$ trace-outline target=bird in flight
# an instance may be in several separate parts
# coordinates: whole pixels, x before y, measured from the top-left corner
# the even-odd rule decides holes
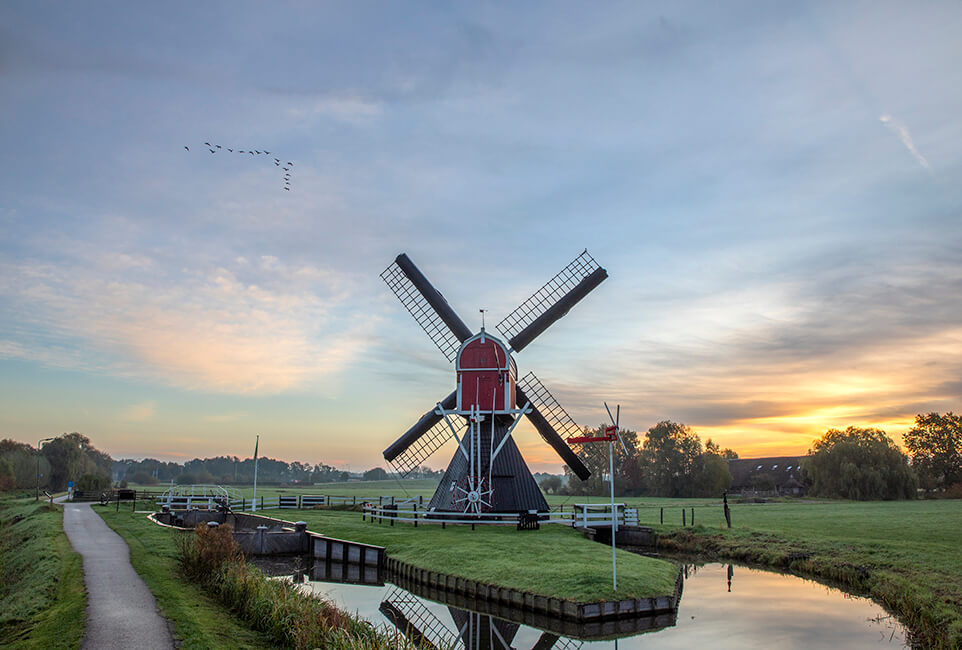
[[[185,150],[189,151],[189,147],[185,145],[185,147],[184,145]]]
[[[213,149],[210,149],[210,153],[214,154],[217,152]]]
[[[209,147],[211,146],[209,142],[207,142],[203,143]]]

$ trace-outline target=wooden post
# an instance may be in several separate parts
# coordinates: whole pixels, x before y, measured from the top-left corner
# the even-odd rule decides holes
[[[727,491],[723,495],[724,511],[724,515],[726,520],[727,526],[730,530],[731,526],[731,514],[727,499]]]
[[[694,509],[692,506],[691,511],[691,525],[694,526],[695,524],[695,516]]]
[[[413,504],[414,516],[414,528],[418,527],[417,503]]]
[[[664,507],[660,508],[660,524],[663,524],[664,522]]]
[[[684,508],[682,508],[682,523],[684,528],[687,524],[686,523],[686,512]]]
[[[261,501],[260,506],[262,511],[264,508],[264,497],[262,494],[261,499]]]

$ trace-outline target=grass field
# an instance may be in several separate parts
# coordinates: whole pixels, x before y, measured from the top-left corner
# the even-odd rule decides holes
[[[962,500],[927,500],[900,502],[853,502],[829,500],[799,499],[768,503],[732,503],[733,529],[726,528],[720,499],[617,498],[638,509],[640,524],[653,526],[667,549],[788,569],[814,577],[837,581],[860,593],[867,593],[897,613],[929,646],[962,648]],[[459,567],[460,574],[494,581],[507,574],[534,590],[547,589],[553,578],[564,579],[560,562],[550,567],[561,575],[520,576],[501,560],[504,554],[518,555],[517,547],[487,538],[501,533],[460,528],[441,531],[419,527],[419,538],[410,537],[411,525],[371,527],[349,513],[286,510],[276,513],[286,519],[303,518],[318,532],[384,545],[394,557],[425,567],[425,557],[434,556],[432,562]],[[353,482],[288,488],[258,488],[258,494],[321,494],[364,497],[432,495],[436,481]],[[607,501],[605,497],[571,497],[548,495],[549,505]],[[562,584],[562,589],[588,594],[597,584],[576,581]],[[579,558],[579,551],[560,538],[552,541],[566,549],[556,557]],[[681,527],[683,509],[688,527]],[[503,531],[510,540],[516,531]],[[696,526],[690,525],[693,508]]]
[[[721,557],[779,567],[842,582],[850,588],[868,594],[893,610],[924,640],[925,647],[962,647],[962,500],[945,500],[888,502],[798,501],[783,503],[733,505],[733,529],[726,529],[721,508],[714,506],[696,507],[696,526],[682,529],[676,522],[681,509],[673,504],[666,507],[666,523],[671,517],[672,525],[654,525],[665,547],[712,557]]]
[[[572,528],[558,525],[542,526],[541,530],[520,532],[510,526],[479,526],[473,532],[470,526],[450,526],[444,529],[437,525],[422,525],[415,529],[412,525],[362,522],[358,513],[321,510],[282,511],[285,519],[291,512],[308,523],[308,529],[325,535],[384,546],[389,556],[415,566],[528,592],[581,602],[637,597],[665,596],[673,593],[678,570],[675,564],[618,550],[619,581],[617,594],[611,589],[611,548],[591,541]]]
[[[198,585],[181,576],[177,558],[179,551],[177,536],[185,533],[159,526],[147,520],[145,514],[134,514],[129,506],[116,510],[111,506],[93,506],[94,510],[126,541],[130,549],[131,563],[153,593],[163,616],[174,622],[174,630],[182,649],[237,648],[266,649],[276,647],[270,637],[252,630],[225,607],[211,597]]]
[[[63,509],[29,497],[18,498],[7,495],[0,498],[0,648],[78,648],[84,632],[86,603],[81,558],[72,549],[62,528]]]

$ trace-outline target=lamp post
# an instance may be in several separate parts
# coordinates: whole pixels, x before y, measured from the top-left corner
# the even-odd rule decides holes
[[[36,486],[36,501],[39,501],[40,481],[40,467],[41,447],[44,442],[50,441],[54,440],[53,436],[48,438],[45,438],[38,441],[37,464],[36,477],[37,481]]]

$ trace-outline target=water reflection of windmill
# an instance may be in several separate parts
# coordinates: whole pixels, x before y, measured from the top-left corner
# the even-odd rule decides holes
[[[454,624],[453,629],[427,607],[424,601],[403,589],[394,588],[385,596],[378,609],[396,628],[416,646],[434,649],[462,647],[466,650],[506,650],[515,648],[512,643],[521,625],[484,614],[449,606],[447,608]],[[582,643],[544,631],[531,650],[574,650],[581,647]]]
[[[561,437],[579,434],[578,426],[532,372],[519,379],[512,353],[522,350],[606,278],[608,273],[585,251],[498,324],[498,330],[507,338],[507,344],[483,329],[474,335],[441,295],[403,252],[381,276],[449,361],[456,361],[457,387],[383,452],[385,458],[402,477],[418,467],[453,435],[459,446],[428,508],[443,512],[497,512],[548,511],[548,506],[511,436],[522,415],[526,415],[538,432],[582,481],[591,473]]]

